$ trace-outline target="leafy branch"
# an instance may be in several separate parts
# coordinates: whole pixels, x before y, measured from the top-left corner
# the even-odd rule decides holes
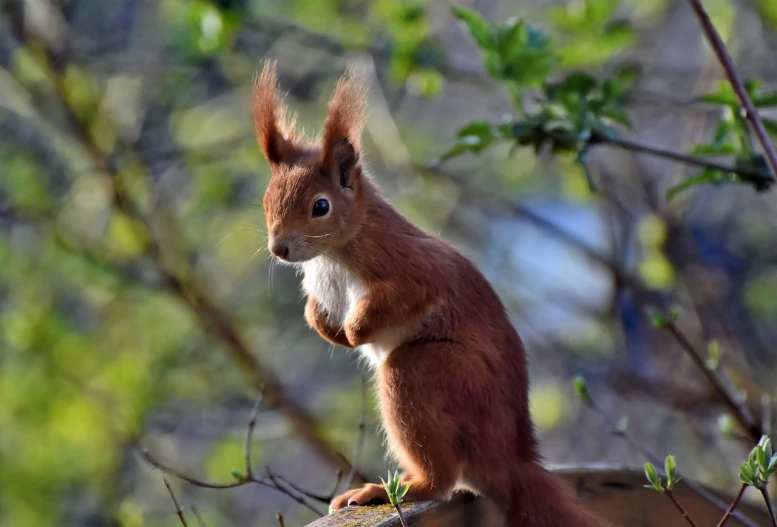
[[[458,142],[442,157],[441,161],[467,152],[480,153],[498,143],[510,143],[513,151],[522,148],[532,148],[536,156],[545,151],[557,154],[572,155],[583,168],[591,188],[596,188],[587,171],[588,153],[593,146],[606,145],[648,154],[700,167],[705,170],[668,190],[669,198],[693,186],[704,183],[737,183],[749,185],[759,192],[767,190],[776,182],[763,155],[754,151],[745,121],[741,116],[736,98],[722,98],[721,93],[700,97],[699,101],[726,106],[712,144],[699,144],[688,153],[673,151],[621,137],[618,129],[632,127],[624,107],[637,76],[635,69],[629,66],[621,67],[611,76],[601,79],[582,71],[558,72],[559,52],[548,37],[538,29],[514,18],[493,26],[473,10],[456,6],[453,13],[466,27],[483,54],[485,68],[492,77],[505,85],[516,109],[517,116],[507,116],[501,123],[473,122],[458,131]],[[777,106],[777,93],[762,93],[758,81],[747,81],[744,90],[752,95],[753,107],[765,108]],[[735,159],[733,164],[720,163],[700,156],[730,155]],[[777,121],[761,120],[773,133],[777,133]]]
[[[721,65],[731,86],[744,110],[744,116],[750,123],[764,151],[773,180],[777,181],[777,153],[770,141],[763,121],[759,116],[755,105],[747,88],[738,75],[732,60],[721,37],[703,6],[701,0],[689,0],[692,7],[701,25],[703,30]]]
[[[391,505],[394,506],[397,511],[400,521],[403,527],[409,527],[403,515],[400,505],[411,486],[411,483],[402,484],[398,471],[394,471],[393,475],[389,469],[386,481],[381,478],[381,481],[387,493]]]

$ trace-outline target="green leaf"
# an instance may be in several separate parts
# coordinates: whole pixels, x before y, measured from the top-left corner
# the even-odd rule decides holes
[[[641,68],[639,64],[636,63],[632,64],[628,64],[621,67],[615,72],[615,76],[623,85],[630,86],[634,84],[639,78],[641,74]]]
[[[739,101],[728,81],[722,80],[719,83],[717,91],[700,96],[695,99],[696,101],[725,106],[732,108],[739,108]]]
[[[739,476],[741,481],[749,485],[753,486],[757,486],[756,475],[755,471],[749,463],[743,463],[740,467],[740,471]]]
[[[462,138],[466,136],[491,137],[493,133],[493,127],[489,122],[481,121],[475,121],[468,124],[458,131],[458,137]]]
[[[397,496],[400,503],[402,501],[404,497],[410,489],[411,485],[412,484],[408,483],[404,485],[403,485],[399,491]]]
[[[230,473],[235,480],[239,482],[245,481],[246,477],[242,472],[236,469],[231,469]]]
[[[586,381],[582,376],[579,375],[575,377],[573,382],[575,391],[580,398],[586,405],[590,406],[592,402]]]
[[[658,309],[654,307],[648,307],[646,312],[650,320],[652,325],[657,328],[664,328],[669,322],[664,314]]]
[[[659,492],[664,492],[664,489],[661,480],[652,464],[648,463],[644,463],[644,468],[645,474],[653,489]]]
[[[756,455],[756,459],[758,466],[762,473],[765,473],[768,469],[769,460],[764,450],[760,445],[755,448]]]
[[[764,108],[773,107],[777,106],[777,92],[771,92],[773,93],[761,94],[757,95],[753,97],[752,101],[755,106],[759,108]]]
[[[674,456],[670,455],[666,457],[665,464],[665,471],[667,478],[667,489],[671,490],[677,482],[678,480],[676,472],[676,460]]]
[[[735,145],[730,143],[710,144],[702,143],[695,146],[688,151],[689,155],[703,156],[732,155],[736,154],[738,150]]]
[[[705,169],[702,172],[695,176],[689,177],[679,184],[674,186],[667,191],[667,199],[671,199],[681,192],[698,185],[712,183],[720,183],[725,180],[724,174],[718,171],[710,169]]]
[[[773,454],[772,450],[772,446],[770,438],[766,435],[763,435],[758,444],[763,450],[767,458],[771,458],[772,454]]]
[[[718,341],[713,339],[708,344],[708,357],[705,363],[707,368],[711,370],[715,370],[719,367],[721,358],[721,350]]]
[[[733,417],[729,414],[721,414],[718,418],[718,428],[724,436],[731,439],[736,431],[736,423]]]
[[[492,125],[486,122],[479,121],[470,123],[463,128],[458,132],[459,142],[442,156],[440,160],[445,160],[467,152],[479,153],[489,147],[494,139],[494,131]]]
[[[454,6],[452,10],[455,17],[465,24],[471,35],[480,48],[487,50],[493,50],[496,44],[492,29],[489,23],[477,12],[471,9],[460,6]]]

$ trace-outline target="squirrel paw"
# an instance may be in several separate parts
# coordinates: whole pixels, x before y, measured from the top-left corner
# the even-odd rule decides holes
[[[350,490],[343,494],[333,499],[330,507],[330,511],[341,509],[353,505],[364,505],[372,503],[385,503],[389,500],[383,485],[367,484],[360,488]]]

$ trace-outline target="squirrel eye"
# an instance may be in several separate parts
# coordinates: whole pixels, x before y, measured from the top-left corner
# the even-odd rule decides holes
[[[322,198],[316,201],[313,206],[312,213],[312,217],[317,218],[315,217],[320,217],[324,216],[329,212],[330,208],[330,204],[328,200]]]

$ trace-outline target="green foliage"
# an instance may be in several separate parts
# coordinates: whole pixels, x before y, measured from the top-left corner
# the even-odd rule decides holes
[[[735,167],[743,169],[751,169],[768,173],[768,166],[763,155],[755,151],[748,122],[736,95],[728,81],[720,81],[717,91],[700,96],[695,100],[721,107],[721,121],[716,128],[711,142],[696,145],[687,153],[698,156],[733,156]],[[689,178],[668,190],[667,197],[671,198],[683,191],[701,184],[710,184],[733,183],[750,185],[758,192],[763,192],[771,188],[773,181],[770,177],[752,177],[731,172],[726,173],[708,168],[697,175]],[[777,107],[777,92],[763,92],[760,80],[751,79],[744,82],[746,90],[756,108],[766,108]],[[777,120],[761,117],[763,124],[771,134],[777,135]]]
[[[673,323],[682,315],[682,309],[679,305],[674,305],[666,312],[660,310],[654,307],[650,307],[645,310],[653,326],[657,328],[664,328]]]
[[[674,456],[670,455],[665,458],[665,472],[667,479],[667,484],[666,486],[667,490],[672,490],[676,483],[680,481],[680,479],[677,475],[676,470],[676,461]]]
[[[401,482],[401,478],[397,470],[393,474],[389,469],[386,481],[381,478],[383,485],[386,490],[391,505],[396,506],[402,503],[404,497],[412,485],[409,483],[403,485]]]
[[[552,77],[560,66],[559,50],[545,33],[517,18],[510,18],[505,22],[492,25],[476,12],[468,8],[453,7],[454,15],[462,22],[482,52],[486,71],[495,79],[503,83],[508,89],[520,118],[509,117],[501,123],[472,122],[458,132],[458,142],[440,159],[444,160],[466,153],[481,153],[498,142],[512,144],[514,150],[529,147],[537,154],[547,149],[556,154],[572,154],[585,169],[587,148],[607,138],[617,138],[616,125],[629,126],[629,120],[624,108],[626,93],[635,78],[633,67],[623,67],[607,78],[601,79],[581,71],[573,71]]]
[[[722,352],[718,341],[713,339],[708,344],[708,357],[705,363],[707,368],[711,370],[716,370],[719,368],[722,355]]]
[[[651,488],[656,491],[661,493],[665,492],[665,489],[662,480],[658,475],[656,470],[651,463],[645,463],[644,468],[645,474],[650,484],[644,486],[647,488]]]
[[[629,127],[630,123],[625,108],[627,93],[635,80],[636,72],[633,67],[622,67],[611,76],[602,78],[580,71],[564,71],[567,67],[590,63],[606,60],[633,42],[634,32],[625,21],[614,19],[618,2],[611,0],[588,0],[582,3],[558,8],[551,12],[552,23],[566,35],[574,37],[568,46],[554,42],[542,31],[514,17],[493,26],[476,11],[462,7],[453,7],[453,13],[460,20],[482,52],[486,71],[507,88],[519,117],[509,117],[500,124],[471,123],[459,131],[457,143],[440,159],[444,160],[465,153],[481,153],[496,143],[513,144],[513,151],[530,146],[536,154],[546,150],[556,154],[572,155],[582,168],[591,190],[596,188],[587,167],[588,148],[601,143],[616,142],[618,138],[617,125]],[[695,145],[688,154],[692,156],[733,156],[736,172],[707,168],[669,189],[667,195],[668,200],[685,190],[701,184],[737,183],[751,185],[758,193],[769,189],[773,183],[765,158],[754,150],[748,124],[729,85],[722,81],[719,91],[699,97],[697,101],[723,106],[723,115],[712,142]],[[759,80],[748,80],[745,87],[758,108],[777,107],[777,93],[763,91]],[[659,257],[646,262],[653,274],[667,275],[667,263]],[[772,134],[777,134],[777,120],[762,118],[764,125]],[[528,93],[533,97],[530,103],[526,100]]]
[[[650,463],[645,463],[644,467],[645,474],[650,484],[644,487],[652,489],[660,493],[671,491],[681,479],[677,476],[676,463],[674,456],[670,455],[665,458],[664,466],[666,481],[664,485],[663,478],[659,476],[654,466]]]
[[[559,32],[565,36],[567,42],[559,46],[558,53],[561,65],[568,67],[588,66],[603,62],[632,45],[636,37],[636,32],[626,20],[617,20],[616,11],[620,2],[616,0],[586,0],[582,2],[571,3],[552,9],[550,13],[550,21]]]
[[[751,451],[747,460],[740,467],[739,477],[742,482],[760,489],[765,488],[771,476],[777,473],[777,453],[773,452],[770,438],[764,435]]]
[[[590,406],[592,402],[589,391],[588,386],[584,378],[578,375],[574,379],[573,384],[575,391],[580,399],[584,403],[588,406]]]

